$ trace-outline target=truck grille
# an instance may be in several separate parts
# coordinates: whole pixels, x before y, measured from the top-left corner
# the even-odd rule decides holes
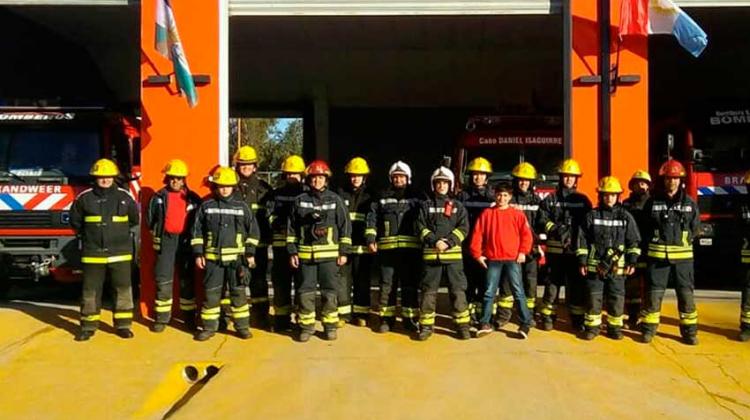
[[[0,228],[26,228],[30,227],[39,228],[51,227],[56,224],[54,218],[54,212],[38,211],[4,211],[0,213]]]
[[[0,240],[0,244],[1,242],[5,248],[42,248],[46,249],[50,247],[50,240],[41,238],[10,238]]]

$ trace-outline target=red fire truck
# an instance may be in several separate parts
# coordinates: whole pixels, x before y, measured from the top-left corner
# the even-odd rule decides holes
[[[78,240],[69,224],[69,209],[77,194],[91,185],[91,179],[88,174],[91,164],[100,157],[109,157],[117,162],[123,176],[118,181],[122,187],[128,187],[134,196],[138,198],[139,159],[140,141],[134,118],[130,118],[98,108],[0,107],[0,295],[7,291],[13,280],[35,280],[48,276],[57,281],[66,282],[77,281],[80,277],[80,260]]]

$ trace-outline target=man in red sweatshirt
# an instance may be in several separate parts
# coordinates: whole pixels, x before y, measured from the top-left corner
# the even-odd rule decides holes
[[[484,211],[475,224],[470,247],[471,255],[487,270],[485,296],[484,294],[482,316],[477,338],[492,333],[491,319],[492,309],[500,280],[505,272],[511,287],[515,303],[517,304],[520,321],[519,333],[522,338],[527,338],[533,321],[531,313],[527,306],[521,274],[521,266],[531,250],[533,238],[525,213],[509,206],[513,190],[509,183],[500,183],[495,190],[496,206]]]

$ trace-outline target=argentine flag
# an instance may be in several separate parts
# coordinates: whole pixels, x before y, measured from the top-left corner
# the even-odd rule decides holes
[[[186,97],[188,103],[191,108],[196,106],[198,102],[198,98],[197,93],[191,72],[180,39],[173,11],[169,0],[157,0],[155,42],[155,48],[162,55],[172,61],[178,88]]]
[[[708,43],[707,35],[696,22],[671,0],[622,0],[621,6],[620,37],[635,34],[639,35],[658,34],[671,34],[676,37],[680,45],[697,58],[704,50]]]

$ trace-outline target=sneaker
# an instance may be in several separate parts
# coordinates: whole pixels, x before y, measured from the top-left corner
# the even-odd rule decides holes
[[[522,339],[527,339],[529,335],[530,331],[530,326],[526,325],[519,326],[518,333]]]
[[[151,331],[156,333],[160,333],[164,331],[166,328],[166,324],[164,323],[157,322],[152,325]]]
[[[741,342],[746,342],[750,340],[750,329],[745,329],[741,330],[738,336],[738,340]]]
[[[489,324],[482,324],[477,332],[477,336],[478,338],[483,337],[492,333],[493,329],[491,325]]]

